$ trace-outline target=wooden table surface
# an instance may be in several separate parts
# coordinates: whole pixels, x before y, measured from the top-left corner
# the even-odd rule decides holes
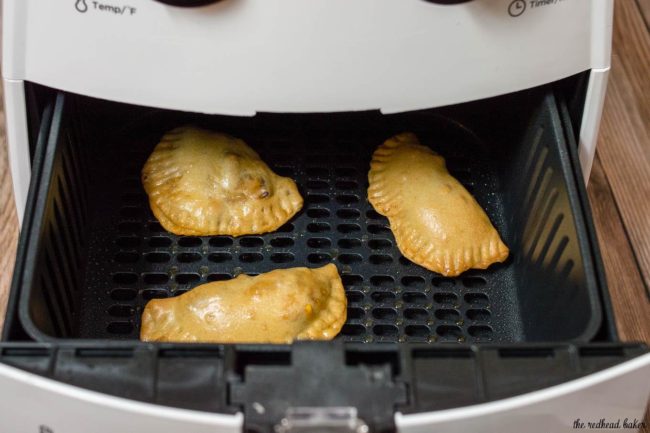
[[[616,0],[612,67],[597,152],[588,191],[620,337],[625,341],[644,341],[650,345],[650,0]],[[3,141],[0,145],[0,317],[3,317],[12,271],[17,240],[17,220],[13,202],[10,174],[7,165],[7,154],[4,142],[4,116],[0,116],[0,135]]]

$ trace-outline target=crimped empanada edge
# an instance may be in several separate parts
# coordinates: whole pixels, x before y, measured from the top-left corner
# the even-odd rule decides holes
[[[318,313],[318,318],[309,324],[309,326],[296,336],[296,340],[331,340],[338,334],[345,323],[347,318],[346,310],[347,308],[347,299],[342,281],[335,265],[331,263],[320,268],[309,269],[313,272],[325,274],[326,278],[330,285],[329,295],[324,306]]]
[[[483,241],[471,248],[464,247],[456,250],[437,248],[434,243],[427,243],[421,238],[415,235],[416,231],[407,226],[396,224],[394,220],[388,218],[396,240],[398,248],[405,257],[415,263],[429,270],[445,276],[454,277],[470,269],[485,269],[493,264],[505,261],[509,254],[509,250],[494,227]]]
[[[399,212],[399,208],[400,198],[396,191],[391,194],[391,184],[386,175],[386,167],[395,151],[396,148],[401,146],[401,143],[396,142],[389,138],[374,151],[370,164],[370,169],[368,175],[369,186],[367,192],[369,201],[376,211],[384,216],[393,215]]]

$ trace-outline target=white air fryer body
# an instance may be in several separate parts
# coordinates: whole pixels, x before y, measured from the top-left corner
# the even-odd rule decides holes
[[[20,217],[25,204],[29,174],[25,126],[23,80],[88,96],[155,107],[216,114],[253,115],[257,112],[333,112],[377,109],[387,113],[435,107],[500,95],[552,82],[590,69],[591,75],[581,130],[580,157],[586,177],[590,171],[610,60],[612,0],[565,0],[546,5],[541,2],[502,0],[478,0],[455,5],[441,5],[421,0],[310,0],[229,0],[199,8],[177,8],[150,0],[133,0],[109,9],[92,0],[7,0],[3,10],[5,31],[3,72],[10,126],[11,165]]]
[[[505,94],[548,83],[585,71],[590,72],[580,131],[579,155],[586,181],[591,168],[610,63],[613,0],[569,0],[550,2],[514,0],[477,0],[454,5],[441,5],[421,0],[230,0],[199,8],[176,8],[151,0],[117,0],[108,8],[93,0],[4,0],[3,72],[11,169],[18,212],[22,219],[31,175],[24,82],[28,81],[61,90],[118,102],[203,113],[252,116],[257,112],[333,112],[377,109],[389,113],[443,106]],[[396,415],[396,426],[402,432],[519,431],[571,431],[573,419],[642,417],[649,390],[650,354],[560,386],[493,403],[419,415]],[[242,417],[210,414],[137,403],[76,388],[0,365],[0,389],[10,392],[27,413],[7,404],[0,406],[0,418],[9,431],[32,432],[43,426],[56,433],[84,433],[88,431],[179,431],[196,432],[241,431]]]

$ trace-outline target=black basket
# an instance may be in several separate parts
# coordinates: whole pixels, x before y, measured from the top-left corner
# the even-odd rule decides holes
[[[551,94],[535,90],[452,107],[395,115],[373,112],[311,115],[261,114],[252,118],[209,116],[131,106],[60,93],[37,152],[29,231],[22,274],[15,279],[14,291],[19,291],[19,324],[36,342],[57,339],[138,339],[141,310],[149,299],[174,296],[205,282],[232,278],[240,273],[257,274],[281,267],[337,265],[349,300],[348,319],[338,339],[359,342],[475,342],[592,341],[602,323],[602,309],[594,262],[556,101]],[[303,211],[276,232],[258,236],[181,237],[166,232],[151,214],[139,177],[142,165],[164,132],[186,123],[222,131],[245,139],[277,173],[295,178],[305,200]],[[509,259],[484,271],[469,271],[456,278],[446,278],[413,264],[400,255],[386,219],[375,212],[367,201],[367,174],[372,151],[390,135],[409,130],[446,158],[449,169],[467,188],[486,211],[512,252]]]

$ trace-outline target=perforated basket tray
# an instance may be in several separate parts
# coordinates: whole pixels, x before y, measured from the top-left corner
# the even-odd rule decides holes
[[[54,109],[51,134],[41,139],[42,167],[34,209],[34,222],[21,284],[20,317],[22,327],[35,339],[138,339],[141,310],[150,298],[176,296],[204,282],[229,279],[240,273],[257,274],[279,268],[336,264],[342,277],[349,302],[347,321],[338,339],[366,342],[452,342],[589,341],[600,325],[601,313],[588,238],[577,199],[560,121],[553,96],[537,92],[528,92],[444,109],[389,116],[374,112],[321,115],[267,114],[249,118],[211,116],[147,109],[61,94]],[[139,179],[140,168],[164,131],[189,123],[226,132],[244,138],[276,172],[295,179],[305,199],[304,209],[277,232],[259,236],[179,237],[164,231],[151,213]],[[508,261],[484,271],[470,271],[457,278],[445,278],[407,261],[398,250],[386,219],[373,211],[366,198],[368,164],[374,148],[392,134],[407,130],[417,132],[422,142],[446,157],[449,169],[479,201],[512,251]]]

